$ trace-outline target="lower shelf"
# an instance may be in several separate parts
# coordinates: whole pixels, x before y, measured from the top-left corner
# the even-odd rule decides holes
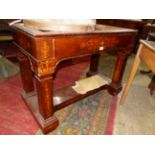
[[[104,85],[96,89],[89,91],[88,92],[84,94],[81,94],[77,93],[72,87],[74,86],[68,86],[59,90],[55,91],[53,96],[53,100],[54,110],[56,111],[61,109],[80,100],[97,92],[104,89],[108,89],[109,85],[107,84]],[[37,93],[35,92],[31,92],[33,93],[25,94],[23,92],[22,96],[29,108],[41,126],[42,127],[45,121],[49,121],[48,120],[44,120],[42,116],[40,114],[38,106],[38,102]],[[106,79],[108,82],[109,84],[109,79],[106,78]],[[49,117],[48,119],[50,119]]]

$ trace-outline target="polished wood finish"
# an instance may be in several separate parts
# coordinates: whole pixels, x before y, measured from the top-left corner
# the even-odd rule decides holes
[[[137,53],[132,67],[130,72],[129,77],[127,81],[123,92],[120,100],[120,104],[123,104],[127,96],[132,83],[132,80],[133,82],[135,76],[140,63],[142,61],[146,64],[151,71],[155,74],[155,42],[147,41],[141,41],[140,44],[139,48]]]
[[[52,130],[58,126],[58,121],[54,114],[55,111],[73,103],[78,100],[95,93],[100,90],[107,89],[110,94],[114,95],[118,94],[122,90],[121,81],[125,67],[126,61],[128,56],[130,55],[134,45],[137,32],[134,30],[127,29],[101,25],[97,25],[95,29],[84,32],[67,33],[47,31],[45,32],[26,27],[22,24],[17,24],[12,27],[15,45],[19,48],[19,52],[20,52],[28,59],[21,60],[21,74],[23,79],[22,82],[28,86],[23,88],[25,92],[22,96],[25,101],[29,106],[35,117],[39,123],[42,128],[44,133],[47,133]],[[97,74],[98,70],[99,54],[103,52],[110,52],[112,51],[116,53],[117,59],[112,78],[112,80],[108,78],[109,84],[104,85],[97,89],[90,91],[83,95],[79,94],[72,89],[72,86],[69,86],[63,89],[53,92],[53,76],[58,65],[61,61],[78,57],[84,56],[91,55],[90,69],[87,76]],[[34,78],[35,77],[36,86],[36,90],[31,92],[31,88],[32,78],[31,79],[32,74],[27,74],[28,70],[33,73]],[[30,64],[28,66],[24,65],[26,61]],[[25,76],[29,76],[28,81],[25,78]],[[23,66],[27,67],[23,70]]]

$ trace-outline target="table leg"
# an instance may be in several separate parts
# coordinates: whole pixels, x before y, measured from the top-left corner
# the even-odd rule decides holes
[[[33,74],[30,67],[30,63],[28,59],[23,53],[19,52],[17,54],[20,66],[20,70],[22,83],[24,92],[24,94],[28,94],[34,91],[33,78]]]
[[[40,116],[40,120],[39,121],[43,130],[44,133],[49,133],[47,132],[51,131],[57,127],[59,123],[58,124],[58,119],[54,116],[54,112],[53,97],[53,77],[50,75],[49,75],[45,77],[38,77],[36,74],[35,76],[36,82],[36,86],[38,99],[38,103]]]
[[[128,80],[127,81],[124,89],[120,99],[120,104],[123,104],[127,96],[132,83],[136,74],[138,68],[141,61],[140,58],[140,54],[142,50],[142,47],[144,46],[140,45],[134,61],[130,72],[128,78]]]
[[[152,96],[154,96],[155,92],[155,75],[153,75],[152,79],[148,87],[150,90],[151,97]]]
[[[89,70],[87,74],[87,77],[97,74],[98,70],[99,59],[100,55],[98,54],[93,54],[92,56],[91,54],[90,65]]]
[[[112,78],[112,80],[109,86],[108,92],[112,95],[116,95],[121,91],[122,87],[122,85],[121,84],[123,75],[125,68],[127,60],[127,54],[123,53],[119,52],[121,53],[118,53],[116,62]]]

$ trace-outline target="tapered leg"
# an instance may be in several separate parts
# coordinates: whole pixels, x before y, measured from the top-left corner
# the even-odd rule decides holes
[[[120,100],[120,104],[123,104],[127,96],[133,80],[137,71],[138,67],[140,63],[140,57],[139,56],[142,49],[142,45],[141,44],[138,50],[138,52],[136,56],[130,72],[129,76],[124,89]]]
[[[99,58],[100,55],[99,54],[95,54],[91,56],[90,65],[89,72],[88,70],[87,77],[97,74],[98,70]]]
[[[53,96],[53,82],[52,75],[49,75],[45,77],[41,77],[35,76],[36,81],[36,85],[38,100],[39,112],[41,116],[39,117],[43,118],[40,120],[41,126],[43,130],[44,133],[48,133],[50,131],[54,129],[58,126],[58,119],[53,115],[54,113]]]
[[[30,67],[30,63],[28,59],[25,55],[20,52],[17,53],[19,54],[17,54],[20,66],[20,70],[22,83],[24,92],[26,94],[30,93],[34,91],[33,78],[32,72]]]
[[[118,53],[116,62],[115,67],[113,74],[111,84],[110,82],[109,88],[108,90],[110,94],[115,95],[116,95],[121,91],[122,87],[122,86],[121,84],[123,75],[125,68],[127,60],[127,54],[123,53],[119,52],[121,53]]]

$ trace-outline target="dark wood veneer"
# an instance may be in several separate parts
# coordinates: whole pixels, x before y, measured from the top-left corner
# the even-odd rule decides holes
[[[29,106],[36,119],[40,125],[44,133],[48,133],[54,129],[58,126],[58,119],[54,115],[55,111],[65,107],[85,97],[93,94],[101,90],[106,89],[110,94],[115,95],[120,92],[122,87],[121,82],[127,59],[127,58],[131,53],[134,46],[137,33],[138,32],[134,30],[121,28],[101,25],[97,25],[95,30],[93,31],[75,33],[59,32],[45,32],[25,27],[23,24],[17,24],[12,27],[15,45],[19,48],[19,52],[18,57],[20,62],[22,83],[23,83],[23,89],[24,91],[22,96],[25,101]],[[64,60],[82,56],[91,55],[90,68],[86,76],[91,76],[98,73],[99,54],[102,52],[110,52],[112,51],[116,53],[117,58],[112,78],[108,80],[108,84],[94,90],[90,91],[83,95],[79,94],[73,90],[71,86],[53,92],[53,81],[55,69],[60,62]],[[33,84],[33,78],[35,79],[36,85],[36,90],[34,89]]]

